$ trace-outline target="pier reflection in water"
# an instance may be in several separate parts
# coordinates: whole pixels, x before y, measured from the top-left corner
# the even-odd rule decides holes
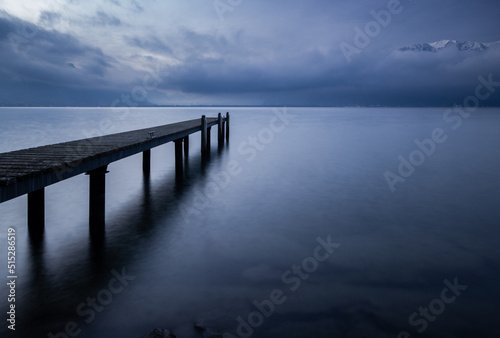
[[[19,317],[17,336],[32,337],[46,330],[47,335],[67,332],[85,332],[90,323],[95,321],[98,313],[102,312],[128,285],[120,285],[120,278],[125,279],[124,284],[128,283],[127,277],[132,281],[133,272],[129,267],[139,257],[147,257],[150,250],[155,250],[157,234],[161,233],[169,237],[169,226],[174,228],[185,224],[172,224],[171,220],[178,222],[179,206],[185,195],[204,182],[211,167],[219,165],[223,160],[227,146],[219,146],[216,151],[209,152],[204,158],[197,154],[185,158],[183,172],[171,172],[153,183],[150,172],[144,172],[142,176],[142,191],[123,207],[119,216],[106,220],[106,231],[96,231],[89,228],[88,245],[86,250],[77,243],[68,245],[72,249],[59,253],[65,257],[66,264],[55,272],[57,278],[53,275],[47,275],[44,230],[30,232],[28,237],[29,241],[29,254],[30,274],[26,276],[28,292],[21,298],[28,305]]]

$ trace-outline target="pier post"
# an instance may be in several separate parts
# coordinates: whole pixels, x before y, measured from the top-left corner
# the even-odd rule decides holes
[[[105,227],[105,175],[108,171],[107,170],[107,165],[93,170],[88,172],[87,175],[89,175],[90,180],[89,199],[89,227],[91,232],[103,232]]]
[[[189,136],[185,136],[183,140],[184,142],[184,154],[186,158],[187,158],[187,157],[189,153]]]
[[[222,117],[221,113],[218,113],[218,145],[221,146],[223,142],[223,126]]]
[[[229,142],[229,125],[230,119],[229,112],[227,112],[226,115],[226,142]]]
[[[43,232],[45,219],[44,206],[45,208],[44,188],[28,193],[28,229],[30,233],[38,233]]]
[[[211,145],[211,128],[210,126],[207,130],[207,151],[208,155],[210,153]]]
[[[183,173],[183,154],[182,143],[183,139],[182,138],[174,141],[175,145],[175,166],[176,176],[181,176]]]
[[[207,124],[206,117],[204,114],[201,119],[201,149],[202,155],[206,155],[207,147]]]
[[[143,172],[145,175],[149,175],[150,171],[151,154],[151,150],[150,149],[143,152]]]

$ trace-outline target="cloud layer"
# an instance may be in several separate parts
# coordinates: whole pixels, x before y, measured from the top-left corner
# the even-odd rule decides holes
[[[109,106],[122,97],[142,88],[140,104],[261,105],[341,106],[345,105],[426,106],[460,104],[466,96],[473,94],[479,75],[500,80],[500,49],[497,44],[482,52],[446,49],[437,52],[399,51],[401,47],[444,39],[467,40],[489,42],[500,40],[498,17],[500,6],[494,1],[442,1],[437,4],[431,0],[412,1],[361,1],[353,3],[342,1],[287,2],[233,1],[198,2],[198,6],[176,1],[166,3],[110,0],[102,3],[90,2],[83,6],[77,2],[58,0],[28,10],[17,4],[2,5],[0,12],[0,105],[52,105]],[[500,105],[499,94],[492,96],[484,105]],[[144,85],[145,77],[155,79],[153,85]],[[354,48],[346,55],[345,45]]]

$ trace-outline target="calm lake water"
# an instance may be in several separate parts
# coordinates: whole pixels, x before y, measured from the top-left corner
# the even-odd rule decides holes
[[[140,154],[109,165],[106,184],[106,235],[91,239],[88,228],[88,176],[81,175],[46,188],[46,226],[43,238],[28,238],[25,196],[0,204],[0,275],[1,337],[140,337],[155,328],[169,328],[179,337],[295,337],[498,337],[500,305],[500,109],[479,109],[466,118],[442,108],[423,109],[377,108],[259,108],[133,109],[128,112],[106,109],[0,109],[0,152],[165,124],[229,111],[231,115],[231,142],[218,151],[214,130],[210,160],[201,163],[199,133],[192,135],[184,182],[175,181],[173,142],[152,150],[152,173],[148,180],[142,175],[142,158]],[[8,330],[7,228],[16,230],[16,332]]]

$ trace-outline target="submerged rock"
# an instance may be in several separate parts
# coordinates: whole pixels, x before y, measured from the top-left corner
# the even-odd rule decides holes
[[[148,334],[142,336],[141,338],[176,338],[176,336],[170,331],[166,329],[160,329],[156,328]]]
[[[226,332],[230,332],[228,331],[235,326],[236,321],[234,315],[228,313],[222,310],[216,309],[202,315],[196,320],[194,324],[194,328],[198,331],[203,333],[203,338],[222,338]]]

